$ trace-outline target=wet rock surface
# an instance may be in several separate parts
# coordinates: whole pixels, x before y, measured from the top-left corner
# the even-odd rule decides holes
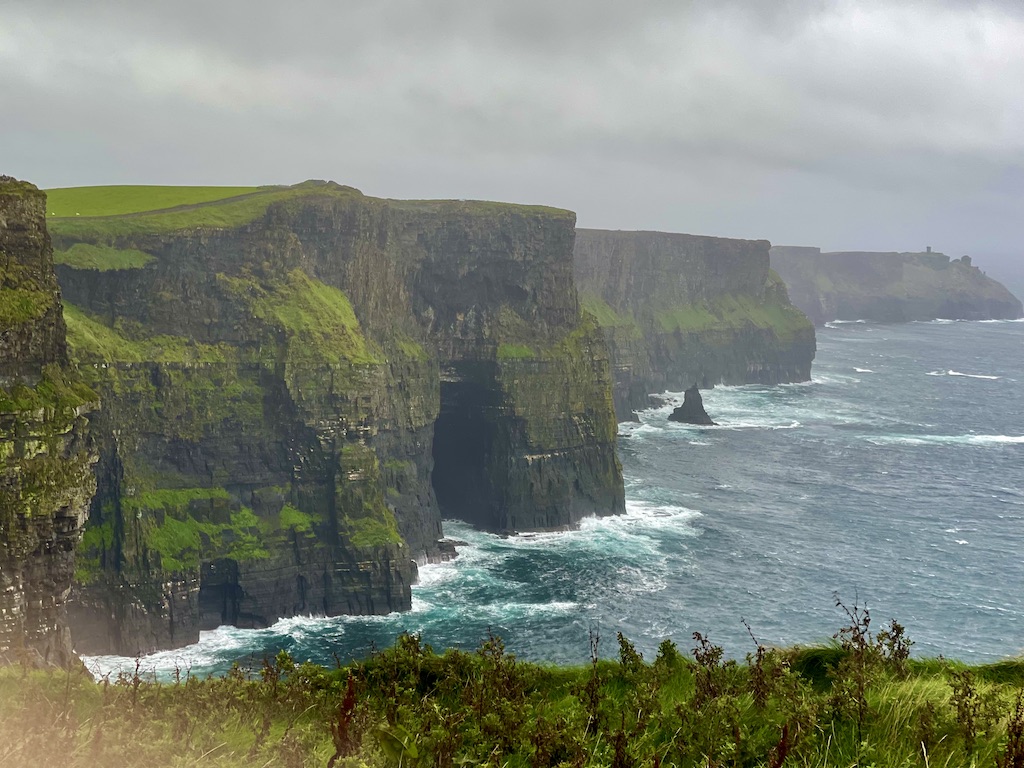
[[[669,415],[668,420],[676,422],[698,425],[714,426],[715,422],[709,417],[703,405],[703,400],[698,388],[695,384],[684,392],[684,402]]]

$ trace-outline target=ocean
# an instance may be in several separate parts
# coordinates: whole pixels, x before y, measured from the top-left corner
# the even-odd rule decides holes
[[[222,673],[235,661],[252,666],[285,648],[298,659],[328,664],[360,657],[391,644],[400,631],[416,632],[435,648],[474,648],[492,632],[522,659],[575,664],[589,659],[591,632],[597,635],[601,654],[615,655],[620,631],[648,658],[665,637],[687,650],[698,630],[738,659],[754,649],[746,624],[762,644],[780,646],[825,642],[844,622],[834,598],[868,607],[876,628],[893,617],[906,627],[915,654],[984,662],[1024,654],[1024,322],[936,322],[899,325],[835,322],[818,331],[818,353],[811,382],[793,385],[716,387],[703,393],[706,410],[719,426],[693,427],[666,420],[683,393],[663,393],[663,405],[642,412],[638,422],[620,424],[620,450],[626,482],[627,514],[618,517],[586,520],[578,531],[501,538],[449,521],[444,533],[468,543],[453,562],[421,567],[411,612],[378,617],[295,617],[258,631],[224,627],[202,634],[199,644],[142,658],[141,668],[167,678],[177,669],[195,674]],[[90,656],[85,662],[98,675],[136,665],[132,659]]]

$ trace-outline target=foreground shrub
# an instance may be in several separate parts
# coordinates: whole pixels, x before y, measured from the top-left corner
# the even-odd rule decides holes
[[[617,635],[617,659],[600,657],[600,637],[591,637],[592,661],[583,667],[561,668],[522,662],[509,653],[500,638],[489,635],[475,652],[450,650],[438,654],[415,635],[401,635],[392,647],[347,668],[329,669],[297,662],[284,652],[252,671],[236,667],[221,678],[200,679],[185,673],[162,685],[135,671],[95,682],[82,670],[54,674],[13,668],[0,670],[0,768],[203,766],[370,768],[389,766],[470,766],[713,766],[982,766],[1024,768],[1024,695],[1019,661],[971,668],[941,660],[912,660],[903,628],[894,622],[875,635],[866,607],[839,605],[848,620],[831,646],[782,650],[766,648],[750,633],[755,648],[742,663],[730,659],[707,636],[697,632],[688,655],[666,639],[653,661],[645,660],[625,636]]]

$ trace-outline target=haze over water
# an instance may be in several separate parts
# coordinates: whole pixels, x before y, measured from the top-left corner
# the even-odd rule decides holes
[[[452,563],[422,567],[411,612],[382,617],[292,618],[264,630],[219,629],[204,634],[197,645],[144,658],[142,666],[167,676],[177,667],[200,673],[225,671],[234,660],[253,664],[285,647],[297,657],[330,664],[390,645],[399,631],[419,632],[432,646],[473,648],[492,630],[520,657],[550,662],[580,662],[589,657],[588,630],[600,632],[602,653],[615,653],[615,632],[622,631],[649,657],[665,636],[689,649],[693,631],[706,633],[735,657],[752,649],[742,618],[764,644],[785,645],[826,640],[843,622],[831,595],[867,603],[877,626],[893,616],[906,626],[918,654],[984,662],[1024,653],[1024,322],[938,322],[901,325],[835,324],[819,331],[813,382],[798,385],[723,387],[704,392],[705,406],[720,427],[700,428],[668,423],[671,403],[641,413],[639,422],[620,425],[628,514],[585,522],[579,531],[504,539],[452,522],[445,525],[446,534],[470,543]],[[101,673],[135,661],[97,656],[86,662]]]

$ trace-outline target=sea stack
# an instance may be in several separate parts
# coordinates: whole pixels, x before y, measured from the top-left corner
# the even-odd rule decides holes
[[[668,418],[672,421],[698,425],[715,425],[704,409],[702,398],[696,383],[685,391],[683,404],[677,407]]]

